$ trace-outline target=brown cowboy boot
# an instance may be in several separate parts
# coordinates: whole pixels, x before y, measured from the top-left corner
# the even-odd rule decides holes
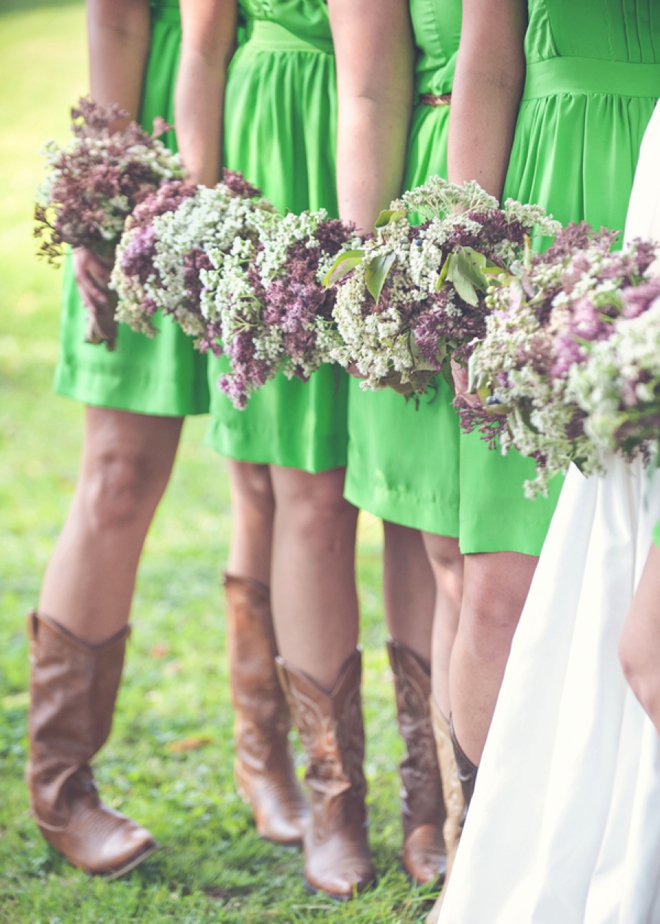
[[[434,882],[444,876],[446,868],[446,852],[442,827],[446,817],[441,779],[431,719],[430,704],[431,683],[429,670],[412,650],[402,643],[390,638],[387,642],[388,653],[394,677],[399,728],[408,751],[399,765],[402,783],[401,804],[404,835],[403,864],[408,875],[419,884]]]
[[[364,732],[360,691],[361,675],[361,653],[358,648],[346,661],[331,693],[325,693],[303,672],[278,657],[278,669],[307,757],[306,780],[311,790],[311,817],[304,839],[306,885],[313,891],[321,890],[338,899],[348,899],[371,883],[375,877],[367,839],[366,782],[363,771],[364,747]]]
[[[433,727],[437,748],[438,760],[441,772],[444,800],[447,814],[443,830],[447,853],[447,867],[445,879],[445,889],[448,882],[454,862],[472,793],[469,789],[469,780],[465,789],[461,776],[467,775],[458,768],[455,745],[451,727],[431,697],[430,705]],[[426,919],[426,924],[437,924],[444,895],[444,889]],[[473,769],[476,777],[476,767],[463,755]],[[474,790],[474,778],[470,789]]]
[[[235,740],[236,752],[235,775],[239,791],[252,807],[258,832],[264,838],[284,844],[300,844],[309,814],[305,797],[295,772],[288,736],[291,724],[288,706],[278,678],[275,662],[277,651],[272,621],[268,588],[256,581],[225,574],[224,579],[227,604],[227,639],[232,697],[235,713]]]
[[[109,737],[117,692],[122,672],[128,627],[101,645],[90,645],[78,639],[50,618],[33,612],[28,617],[31,668],[29,722],[30,756],[26,774],[34,816],[45,839],[74,865],[89,873],[115,878],[138,865],[159,847],[150,832],[100,801],[89,763]]]

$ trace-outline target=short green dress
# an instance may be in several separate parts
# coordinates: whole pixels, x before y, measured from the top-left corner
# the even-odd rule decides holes
[[[529,24],[525,42],[527,74],[503,196],[540,204],[562,222],[586,220],[596,227],[623,229],[642,137],[660,93],[660,4],[643,0],[529,0]],[[561,477],[552,482],[549,499],[521,500],[523,481],[533,475],[534,463],[514,452],[504,457],[473,434],[461,436],[460,469],[460,541],[463,552],[516,551],[539,555],[561,486]]]
[[[335,66],[327,5],[323,0],[240,0],[241,11],[246,20],[246,39],[231,61],[226,92],[225,129],[225,166],[240,171],[282,211],[326,208],[332,217],[337,215],[335,164],[337,105]],[[327,365],[314,374],[307,383],[280,375],[252,395],[245,410],[237,410],[215,386],[220,375],[228,368],[226,358],[209,358],[209,380],[211,395],[211,419],[206,442],[218,452],[239,460],[290,467],[313,473],[346,465],[348,376],[340,367]]]
[[[391,390],[364,391],[357,380],[351,379],[349,390],[349,443],[345,495],[352,503],[388,521],[442,535],[459,536],[459,422],[452,405],[453,391],[441,375],[417,405]],[[447,176],[446,150],[450,107],[445,95],[451,92],[461,24],[461,0],[411,0],[411,15],[417,48],[416,75],[417,100],[413,114],[407,157],[404,188],[409,189],[422,184],[431,175]]]
[[[206,413],[209,408],[206,357],[194,350],[192,341],[170,318],[155,316],[160,332],[154,339],[135,333],[125,324],[120,324],[116,350],[110,353],[104,346],[85,344],[86,311],[80,299],[73,274],[70,253],[65,263],[63,305],[60,333],[60,355],[55,374],[54,391],[90,405],[118,409],[149,415],[176,416]],[[146,130],[151,131],[155,116],[161,116],[172,125],[174,118],[174,92],[180,52],[181,28],[178,0],[153,0],[151,6],[152,24],[151,47],[146,71],[140,121]],[[175,132],[169,132],[164,140],[171,149],[176,150]]]

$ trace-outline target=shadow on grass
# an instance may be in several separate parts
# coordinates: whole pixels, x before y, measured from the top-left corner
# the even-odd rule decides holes
[[[83,0],[0,0],[0,17],[4,14],[20,11],[25,12],[32,9],[41,8],[51,8],[75,5],[82,5]]]

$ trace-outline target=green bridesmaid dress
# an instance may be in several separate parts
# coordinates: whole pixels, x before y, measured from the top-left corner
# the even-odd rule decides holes
[[[118,409],[150,415],[175,416],[206,413],[209,407],[206,358],[193,349],[192,340],[169,318],[156,316],[160,333],[152,340],[120,323],[116,350],[110,353],[105,347],[85,343],[86,311],[81,302],[73,274],[71,257],[69,253],[65,266],[63,305],[60,334],[60,358],[55,372],[54,391],[90,405]],[[140,120],[146,130],[151,132],[155,116],[160,116],[172,125],[174,118],[174,92],[180,52],[181,28],[178,0],[154,0],[151,4],[151,45],[145,78]],[[176,150],[175,132],[169,132],[164,140],[172,150]]]
[[[433,381],[433,388],[421,397],[418,405],[387,388],[376,392],[362,390],[358,381],[351,378],[349,389],[349,445],[345,495],[355,505],[391,522],[441,535],[459,536],[459,427],[457,415],[452,406],[453,391],[441,375]],[[449,117],[448,95],[451,91],[461,24],[461,0],[411,0],[411,15],[417,48],[416,75],[417,100],[412,118],[404,185],[407,190],[422,184],[431,175],[447,176],[446,152]]]
[[[326,208],[332,217],[337,215],[335,168],[337,102],[335,67],[327,5],[323,0],[241,0],[240,7],[246,22],[246,38],[230,64],[226,93],[225,130],[225,163],[228,168],[241,171],[250,182],[258,186],[280,211]],[[225,358],[209,358],[209,382],[211,394],[211,419],[206,442],[220,453],[239,460],[290,467],[313,473],[346,465],[348,376],[341,368],[328,365],[316,372],[307,383],[280,375],[251,396],[246,409],[239,412],[215,385],[228,364]]]
[[[596,227],[623,229],[642,137],[660,93],[660,3],[644,0],[529,0],[529,23],[525,41],[527,72],[503,196],[540,204],[562,222],[585,220]],[[461,548],[465,552],[515,551],[539,555],[563,480],[555,478],[548,499],[521,500],[523,481],[533,475],[534,463],[514,452],[504,457],[473,434],[461,436],[460,469],[461,504],[460,519]]]

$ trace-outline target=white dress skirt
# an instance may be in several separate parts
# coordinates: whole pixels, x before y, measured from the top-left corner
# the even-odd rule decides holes
[[[660,924],[660,738],[625,681],[617,653],[622,628],[650,547],[652,530],[660,515],[660,474],[651,479],[639,463],[630,466],[613,456],[606,477],[585,478],[574,466],[568,473],[514,641],[477,780],[476,789],[441,912],[439,924]],[[660,237],[660,103],[645,135],[629,210],[626,237]]]

